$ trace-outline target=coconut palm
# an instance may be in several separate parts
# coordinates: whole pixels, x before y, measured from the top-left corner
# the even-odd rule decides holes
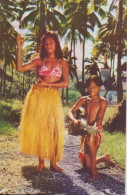
[[[11,0],[3,1],[1,0],[0,13],[1,13],[0,18],[0,27],[1,25],[0,32],[0,51],[1,51],[0,55],[1,63],[3,67],[3,74],[1,75],[0,92],[3,97],[5,93],[6,81],[8,78],[6,71],[6,67],[11,65],[12,69],[12,76],[10,88],[11,89],[13,77],[13,69],[15,65],[16,47],[15,48],[16,42],[16,36],[17,34],[13,27],[11,23],[11,21],[17,18],[17,14],[16,14],[18,9],[16,7],[17,0],[13,1]]]
[[[100,26],[100,21],[97,16],[97,14],[98,14],[104,17],[105,13],[100,6],[100,3],[103,1],[95,1],[95,4],[94,11],[93,11],[88,14],[88,9],[89,1],[87,0],[80,0],[77,2],[70,0],[68,4],[68,1],[65,1],[65,14],[67,17],[66,33],[66,37],[71,38],[71,42],[75,42],[78,35],[78,40],[82,42],[83,48],[82,68],[82,86],[84,83],[84,74],[85,66],[84,68],[85,50],[85,41],[88,39],[93,39],[91,32],[92,31],[94,30],[94,26],[96,25]],[[83,89],[82,94],[85,93],[85,90],[83,86]]]
[[[98,66],[98,62],[95,58],[91,57],[91,59],[87,58],[86,57],[85,62],[86,62],[90,63],[85,66],[86,71],[85,72],[86,76],[87,74],[90,75],[96,75],[101,76],[100,70]]]
[[[118,48],[118,52],[117,67],[117,84],[118,98],[118,102],[121,102],[123,98],[123,94],[122,83],[121,66],[122,50],[122,31],[123,23],[122,19],[123,13],[123,4],[122,0],[119,0],[119,12],[118,17],[117,32],[117,36]]]
[[[74,78],[76,78],[78,84],[79,80],[77,73],[77,66],[73,63],[74,57],[71,57],[71,50],[69,51],[67,46],[65,46],[62,50],[64,58],[67,59],[69,66],[69,72],[71,80],[73,81]]]
[[[116,43],[117,45],[116,38],[116,30],[117,22],[115,17],[109,13],[107,15],[107,22],[102,25],[98,31],[98,37],[96,39],[94,48],[92,53],[97,57],[100,55],[104,56],[104,58],[110,58],[111,60],[111,66],[112,76],[114,76],[114,61],[116,50]]]
[[[55,9],[56,5],[57,5],[62,8],[62,1],[55,0],[51,1],[53,0],[46,1],[48,0],[32,0],[34,1],[29,0],[29,4],[25,7],[25,10],[29,12],[28,13],[27,15],[23,15],[21,19],[21,24],[22,28],[25,28],[27,25],[27,27],[31,33],[30,33],[28,37],[29,39],[27,40],[33,41],[37,43],[40,41],[40,38],[47,29],[54,30],[59,32],[60,35],[62,31],[62,25],[65,21],[65,17],[62,13],[57,10],[59,9]],[[35,47],[39,46],[36,43]],[[33,42],[32,43],[33,45]],[[35,49],[36,51],[36,48]]]
[[[127,27],[126,23],[127,13],[124,6],[122,9],[122,1],[120,0],[119,1],[119,6],[116,6],[113,1],[110,7],[109,14],[108,12],[107,18],[107,22],[104,24],[102,26],[99,30],[99,35],[97,39],[96,40],[96,44],[94,50],[95,51],[96,49],[99,55],[99,53],[109,58],[110,56],[111,60],[111,68],[113,73],[112,76],[114,76],[114,62],[115,54],[118,54],[117,71],[117,78],[118,96],[118,101],[119,103],[122,99],[122,87],[121,68],[121,60],[123,53],[124,55],[125,42],[127,34]],[[113,9],[115,8],[117,13],[118,11],[117,17],[115,16],[114,18],[113,15],[111,13],[112,9]],[[123,1],[123,6],[124,4],[125,6],[125,1]],[[122,11],[125,10],[125,12]],[[124,14],[124,15],[122,14],[123,12]],[[105,51],[105,55],[104,53]]]

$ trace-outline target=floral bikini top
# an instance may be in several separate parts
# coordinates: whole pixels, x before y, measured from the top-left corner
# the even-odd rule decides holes
[[[45,64],[46,59],[45,57],[43,65],[37,68],[39,69],[37,69],[38,75],[39,77],[44,76],[50,76],[48,75],[56,77],[61,77],[62,73],[62,71],[59,65],[59,61],[58,60],[58,65],[54,68],[50,70]]]

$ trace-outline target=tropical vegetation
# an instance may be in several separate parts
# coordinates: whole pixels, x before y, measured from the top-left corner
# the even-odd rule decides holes
[[[16,42],[17,32],[14,26],[14,21],[18,21],[19,25],[19,31],[27,29],[27,33],[25,36],[25,42],[28,43],[24,45],[22,61],[25,62],[37,55],[40,47],[40,39],[44,32],[48,29],[57,31],[61,38],[65,39],[65,46],[63,50],[64,57],[68,60],[70,73],[70,80],[75,83],[75,87],[78,91],[76,97],[87,94],[85,87],[85,79],[87,74],[96,74],[100,75],[100,71],[97,63],[103,63],[104,68],[110,68],[110,79],[116,82],[116,89],[118,92],[118,104],[122,101],[123,97],[122,86],[122,59],[126,56],[127,34],[127,11],[126,0],[117,0],[115,1],[103,0],[28,0],[24,1],[18,0],[0,0],[0,53],[0,99],[9,98],[15,98],[24,100],[24,98],[32,83],[36,82],[36,71],[30,71],[23,73],[18,73],[16,70],[16,55],[17,51]],[[77,42],[80,42],[82,46],[82,73],[79,75],[78,71],[76,51]],[[85,56],[86,40],[91,40],[94,45],[93,49],[91,52],[91,58],[86,58]],[[62,92],[63,101],[68,102],[70,96],[74,96],[71,87],[68,89],[63,89]],[[115,59],[117,56],[117,79],[115,80],[114,74],[115,70]],[[98,28],[97,37],[94,37],[95,28]],[[108,59],[111,61],[111,65],[107,64]],[[74,101],[74,97],[70,98]]]
[[[24,97],[34,79],[34,72],[30,71],[29,73],[17,73],[13,70],[16,68],[16,39],[17,33],[11,22],[14,21],[19,21],[19,28],[23,29],[27,28],[27,33],[25,37],[27,44],[24,49],[23,54],[23,62],[27,61],[36,55],[39,49],[40,38],[47,29],[56,30],[65,41],[66,47],[69,47],[67,57],[69,59],[70,75],[71,79],[76,76],[77,83],[77,87],[81,94],[85,95],[85,72],[94,73],[94,65],[86,64],[89,59],[85,59],[85,46],[86,40],[91,40],[95,44],[92,54],[91,59],[96,58],[97,62],[100,58],[100,57],[111,60],[111,76],[114,77],[114,60],[116,55],[118,56],[117,73],[117,78],[118,102],[122,101],[122,84],[121,59],[126,55],[126,46],[127,27],[126,22],[127,16],[126,1],[118,0],[114,1],[102,0],[62,0],[28,0],[24,1],[14,0],[0,0],[0,14],[0,23],[1,27],[0,32],[0,51],[1,49],[0,58],[0,94],[1,98],[6,97],[13,96],[12,93],[16,90],[15,95],[22,95],[22,99]],[[76,55],[75,51],[77,42],[82,43],[82,72],[80,82],[77,73]],[[98,36],[94,39],[93,33],[97,25],[98,29]],[[19,85],[14,79],[14,74],[16,74],[19,79]],[[109,10],[105,11],[105,7],[110,4]],[[105,22],[100,22],[104,19]],[[15,89],[20,88],[20,91]],[[98,69],[97,65],[95,69]],[[20,81],[22,76],[22,82]]]

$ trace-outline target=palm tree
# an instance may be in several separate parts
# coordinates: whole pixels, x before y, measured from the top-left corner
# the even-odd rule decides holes
[[[7,66],[10,66],[11,64],[12,70],[12,76],[10,88],[11,89],[13,78],[13,69],[15,65],[16,53],[16,49],[15,44],[16,46],[16,36],[17,34],[13,27],[11,23],[11,21],[17,18],[16,11],[19,9],[17,9],[15,4],[16,2],[16,0],[14,1],[10,0],[5,1],[1,1],[0,12],[1,13],[0,20],[0,27],[1,25],[0,32],[0,49],[1,53],[0,54],[0,58],[2,62],[3,66],[3,73],[1,76],[0,91],[1,95],[3,95],[4,97],[6,84],[6,80],[8,77],[6,71]]]
[[[65,16],[55,8],[57,5],[57,4],[62,7],[62,1],[53,0],[46,1],[48,0],[37,0],[31,1],[29,0],[29,3],[25,8],[26,11],[29,11],[27,15],[26,16],[22,16],[21,20],[22,28],[27,27],[31,32],[29,35],[29,40],[34,42],[39,43],[41,37],[47,29],[58,31],[59,34],[63,33],[62,32],[62,25],[65,21]],[[38,47],[38,44],[36,44],[35,47],[36,51]],[[33,45],[33,42],[32,43]]]
[[[63,56],[66,60],[67,59],[69,66],[69,74],[72,81],[73,81],[75,77],[77,81],[78,84],[79,82],[79,80],[77,72],[77,65],[76,67],[75,62],[73,64],[74,59],[75,60],[74,57],[71,57],[71,50],[69,51],[67,46],[66,46],[62,49],[63,55]],[[68,87],[66,90],[66,104],[68,101]],[[62,92],[62,97],[64,97],[64,88]],[[64,100],[63,101],[64,103]]]
[[[111,71],[112,75],[110,75],[114,77],[114,62],[116,50],[116,44],[117,46],[116,37],[116,28],[117,22],[115,17],[109,13],[107,15],[107,22],[101,26],[101,28],[99,30],[98,39],[101,40],[101,44],[98,45],[98,47],[100,51],[101,54],[106,58],[110,58],[111,60]]]
[[[97,13],[103,16],[105,13],[99,6],[98,2],[95,3],[95,8],[93,12],[88,15],[88,7],[89,1],[87,0],[81,0],[77,3],[71,0],[69,2],[69,4],[67,0],[65,4],[65,14],[67,17],[67,24],[66,29],[67,27],[66,33],[68,33],[67,36],[68,34],[70,38],[76,40],[76,35],[78,35],[78,39],[83,45],[83,49],[82,68],[82,85],[84,85],[84,72],[85,66],[84,68],[85,50],[85,43],[86,39],[92,39],[93,41],[93,38],[90,32],[94,30],[94,26],[96,25],[100,26],[100,22],[98,18],[96,13]],[[82,93],[82,94],[85,93],[85,90],[83,86]],[[72,36],[69,35],[71,34]]]
[[[94,50],[97,50],[98,54],[102,54],[104,56],[108,58],[110,57],[111,59],[111,63],[112,75],[114,78],[114,63],[115,55],[118,54],[117,71],[117,78],[118,96],[118,101],[119,103],[122,99],[122,87],[121,68],[121,59],[123,54],[125,54],[121,52],[124,50],[126,37],[127,35],[126,30],[127,28],[125,20],[127,18],[127,14],[126,14],[123,15],[123,9],[125,9],[126,8],[122,8],[122,1],[120,0],[119,1],[119,6],[114,5],[114,1],[112,2],[110,7],[109,12],[107,15],[107,22],[104,24],[102,26],[99,30],[99,35],[97,39],[96,40],[96,44]],[[117,17],[114,17],[111,13],[112,9],[113,9],[115,8],[117,13],[118,11]],[[124,5],[125,1],[123,1],[123,3]],[[125,13],[126,13],[126,11],[124,12]]]
[[[76,78],[78,84],[79,80],[77,73],[77,66],[76,66],[74,62],[73,64],[73,60],[75,60],[74,57],[71,57],[71,50],[69,51],[67,46],[65,46],[62,50],[64,58],[67,59],[69,66],[69,72],[71,80],[74,80],[72,79]]]
[[[87,74],[90,75],[96,75],[101,76],[100,70],[98,66],[98,61],[92,57],[90,58],[92,59],[86,58],[85,61],[86,62],[90,63],[89,64],[85,66],[86,71],[85,72],[86,76]]]
[[[118,98],[118,102],[121,102],[123,98],[123,94],[122,83],[121,66],[122,50],[122,28],[123,24],[122,20],[123,10],[122,6],[123,6],[122,0],[119,0],[119,11],[118,20],[117,29],[117,33],[118,49],[118,54],[117,69],[117,82]]]

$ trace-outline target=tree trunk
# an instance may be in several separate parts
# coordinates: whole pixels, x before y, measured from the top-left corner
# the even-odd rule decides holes
[[[112,76],[114,79],[114,71],[115,59],[115,54],[113,57],[113,71]]]
[[[4,80],[4,66],[3,66],[3,69],[1,68],[1,73],[0,73],[0,77],[2,77],[0,78],[0,96],[2,96],[2,90],[3,90],[3,80]],[[5,65],[5,64],[4,64]]]
[[[25,73],[23,73],[23,82],[22,95],[22,100],[24,100],[24,96],[25,88],[24,89],[25,85]]]
[[[110,77],[112,77],[113,73],[113,53],[111,51],[111,64],[110,73]]]
[[[31,73],[29,71],[29,90],[31,86]]]
[[[6,60],[5,62],[4,69],[2,70],[4,70],[3,83],[3,92],[2,96],[4,97],[5,93],[6,81]]]
[[[122,81],[121,72],[121,66],[122,50],[121,37],[122,39],[121,35],[122,37],[122,0],[119,0],[119,10],[118,25],[118,29],[117,27],[118,32],[117,30],[118,36],[118,54],[117,69],[117,82],[118,98],[118,103],[122,101],[123,97]]]
[[[61,94],[62,98],[62,103],[64,103],[64,88],[62,88],[62,96]]]
[[[76,61],[75,48],[75,38],[74,40],[74,64],[76,67]]]
[[[84,95],[85,94],[84,81],[84,75],[85,77],[84,72],[85,68],[84,64],[85,52],[85,39],[84,37],[83,46],[83,50],[82,63],[82,94]]]
[[[10,95],[11,87],[12,89],[13,79],[13,66],[12,68],[12,78],[11,82],[8,93],[8,97]]]
[[[68,86],[66,89],[66,103],[68,103]]]
[[[71,54],[70,54],[72,57],[72,43],[73,41],[71,39]]]

